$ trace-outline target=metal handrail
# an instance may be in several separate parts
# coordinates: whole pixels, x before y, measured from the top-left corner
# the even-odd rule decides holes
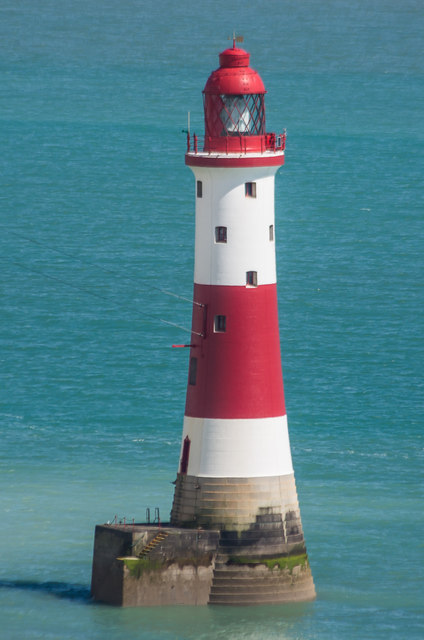
[[[261,138],[261,148],[260,152],[263,153],[266,151],[284,151],[286,146],[286,130],[284,129],[282,133],[278,134],[272,133],[268,133],[261,136],[256,136]],[[209,149],[213,146],[213,142],[214,138],[207,138],[204,136],[197,136],[196,133],[191,134],[187,131],[187,153],[194,154],[205,152],[206,142],[207,140]],[[239,136],[243,153],[248,153],[246,146],[249,136]],[[235,139],[231,136],[227,136],[224,138],[219,138],[220,141],[224,140],[229,141]],[[229,149],[227,143],[225,153],[235,152],[233,149]]]

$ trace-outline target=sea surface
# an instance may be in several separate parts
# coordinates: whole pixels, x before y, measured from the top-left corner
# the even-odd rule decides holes
[[[270,0],[259,2],[140,0],[0,0],[0,636],[6,640],[116,640],[126,637],[143,640],[420,640],[424,637],[423,396],[423,202],[424,6],[421,0]],[[94,526],[117,517],[144,521],[146,508],[159,509],[163,521],[169,517],[178,462],[187,375],[187,350],[171,348],[189,337],[193,271],[194,179],[184,164],[186,117],[190,110],[192,131],[203,134],[202,88],[235,29],[266,85],[267,130],[288,133],[286,163],[276,178],[276,238],[281,345],[292,452],[306,540],[318,596],[314,603],[256,608],[184,607],[123,610],[92,603],[89,596]]]

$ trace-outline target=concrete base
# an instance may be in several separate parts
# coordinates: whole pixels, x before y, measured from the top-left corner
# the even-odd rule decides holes
[[[127,525],[96,525],[94,549],[91,593],[94,600],[120,606],[147,606],[181,604],[188,605],[223,604],[242,605],[303,601],[315,599],[315,591],[306,554],[300,547],[292,555],[264,556],[257,543],[246,558],[243,554],[246,550],[245,544],[237,544],[235,540],[228,541],[219,530],[188,529],[165,525],[160,527],[145,524]]]
[[[214,560],[220,532],[179,529],[165,526],[161,527],[150,525],[97,525],[95,535],[91,591],[94,600],[121,606],[146,606],[180,604],[193,605],[207,604],[213,575]]]

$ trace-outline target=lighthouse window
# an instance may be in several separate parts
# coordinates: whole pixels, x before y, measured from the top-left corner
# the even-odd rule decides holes
[[[202,198],[202,181],[198,180],[197,181],[197,196],[198,198]]]
[[[197,371],[197,358],[193,357],[190,358],[189,371],[189,384],[192,385],[196,385]]]
[[[226,330],[226,316],[224,315],[216,315],[214,318],[214,332],[225,332]]]
[[[254,182],[248,182],[246,183],[245,184],[245,196],[248,197],[256,198],[256,183]]]
[[[220,135],[262,135],[264,132],[265,116],[264,109],[264,94],[230,95],[220,95],[223,107],[220,114],[220,117],[223,127]]]
[[[270,225],[269,228],[269,240],[272,241],[274,240],[274,225]]]
[[[227,227],[223,226],[218,226],[220,227],[215,227],[215,242],[218,243],[226,243],[227,241]]]
[[[257,271],[249,271],[247,272],[246,273],[246,284],[247,286],[256,287],[257,285]]]

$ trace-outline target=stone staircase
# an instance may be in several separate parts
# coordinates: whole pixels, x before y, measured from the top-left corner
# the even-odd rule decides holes
[[[216,556],[212,585],[209,596],[209,604],[230,605],[245,605],[272,604],[288,602],[312,600],[316,597],[309,564],[295,566],[292,570],[277,568],[270,569],[264,564],[257,563],[245,564],[234,564],[229,561],[229,556],[220,552]]]
[[[272,509],[261,509],[254,523],[246,530],[240,532],[221,530],[209,599],[209,604],[244,605],[270,604],[310,600],[315,598],[315,591],[303,541],[303,536],[296,526],[291,527],[292,516],[288,513],[284,522],[281,513],[274,513]],[[267,564],[266,559],[272,558],[276,560]],[[299,564],[295,564],[295,557],[299,557]],[[289,556],[290,549],[292,554],[299,554]]]

